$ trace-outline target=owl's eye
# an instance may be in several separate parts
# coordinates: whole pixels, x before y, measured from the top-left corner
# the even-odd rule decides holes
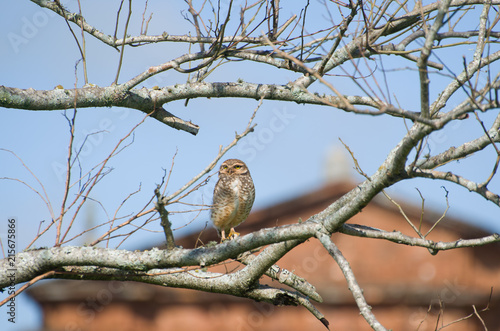
[[[227,165],[223,165],[222,167],[223,169],[227,169],[229,167]]]
[[[234,169],[240,169],[241,167],[241,165],[236,165],[235,164]]]

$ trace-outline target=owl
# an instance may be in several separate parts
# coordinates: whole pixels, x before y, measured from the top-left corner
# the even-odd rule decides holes
[[[243,161],[236,159],[228,159],[222,163],[219,172],[219,178],[214,190],[213,199],[213,203],[211,211],[211,220],[221,236],[223,242],[226,238],[231,239],[240,235],[233,230],[238,225],[245,221],[249,214],[255,198],[255,188],[249,170]]]

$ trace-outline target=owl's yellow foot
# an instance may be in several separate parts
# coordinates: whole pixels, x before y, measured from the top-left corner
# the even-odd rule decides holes
[[[236,238],[241,234],[233,230],[235,229],[233,228],[232,227],[229,233],[226,238],[225,231],[223,230],[221,230],[221,243],[227,240],[232,240]]]
[[[228,239],[232,240],[236,238],[241,234],[237,232],[233,229],[235,228],[231,228],[231,229],[227,237]]]

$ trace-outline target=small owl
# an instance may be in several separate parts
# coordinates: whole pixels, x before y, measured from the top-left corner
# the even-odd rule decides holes
[[[219,179],[215,187],[213,197],[213,204],[211,212],[211,219],[218,231],[223,242],[227,238],[237,237],[239,233],[235,232],[234,228],[246,220],[252,207],[255,197],[255,188],[249,170],[243,161],[236,159],[228,159],[222,163],[219,172]]]

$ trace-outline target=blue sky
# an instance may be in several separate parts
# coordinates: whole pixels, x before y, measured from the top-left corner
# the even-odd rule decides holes
[[[332,108],[271,101],[265,101],[255,117],[256,131],[227,154],[225,158],[241,158],[249,166],[257,191],[254,208],[258,209],[324,186],[328,154],[333,149],[342,149],[339,138],[345,142],[355,155],[364,172],[372,174],[406,132],[404,120],[386,116],[376,117],[354,115]],[[117,215],[124,216],[141,208],[152,195],[164,172],[170,169],[172,158],[176,155],[168,192],[174,192],[216,157],[220,145],[227,145],[233,140],[235,131],[242,132],[258,102],[254,100],[220,99],[191,99],[186,108],[182,100],[165,105],[167,110],[184,119],[193,121],[202,128],[197,136],[174,130],[153,119],[148,119],[135,132],[133,143],[109,163],[112,169],[93,193],[92,198],[102,203],[106,211],[97,203],[88,203],[77,223],[76,229],[108,219],[130,193],[140,189],[123,207]],[[75,84],[75,64],[79,58],[79,53],[64,21],[28,1],[15,1],[3,6],[0,16],[0,84],[18,88],[52,89],[59,84],[70,89]],[[68,125],[62,111],[32,111],[0,109],[0,148],[15,152],[43,185],[55,211],[59,211],[64,184],[60,168],[65,162],[69,137]],[[387,190],[393,198],[420,206],[419,188],[427,204],[432,211],[443,212],[446,205],[443,184],[449,192],[450,214],[489,231],[500,232],[498,207],[480,197],[452,184],[437,181],[407,180]],[[76,124],[76,145],[80,146],[87,137],[80,159],[82,169],[89,169],[105,158],[121,138],[145,116],[136,110],[117,108],[79,109]],[[23,250],[37,232],[40,224],[47,225],[51,218],[46,205],[34,192],[18,182],[2,179],[0,186],[0,233],[4,239],[7,218],[17,218],[18,250]],[[418,75],[413,64],[391,56],[382,60],[389,88],[403,107],[415,111],[419,110]],[[119,82],[124,82],[152,66],[160,64],[187,51],[186,45],[159,44],[126,50]],[[256,65],[236,62],[223,67],[209,77],[208,81],[234,81],[241,77],[246,81],[284,84],[297,78],[298,74]],[[119,53],[87,35],[87,49],[89,81],[100,86],[108,85],[114,80]],[[432,135],[428,142],[433,154],[478,136],[483,131],[472,117],[452,125]],[[192,27],[178,14],[184,3],[180,1],[168,7],[157,6],[149,31],[156,35],[168,28],[170,34],[194,33]],[[466,177],[480,181],[486,179],[493,166],[496,155],[490,147],[476,156],[449,165],[447,169],[458,170]],[[23,293],[18,299],[18,322],[14,326],[6,322],[5,308],[0,309],[0,325],[2,329],[18,330],[39,325],[41,316]],[[0,176],[21,179],[41,193],[42,187],[11,153],[0,151]],[[98,2],[101,10],[89,13],[87,21],[112,34],[116,3]],[[154,223],[125,242],[123,248],[144,247],[164,240],[159,224]],[[200,229],[208,222],[208,213],[204,211],[191,223],[193,215],[178,214],[171,216],[177,236]],[[185,82],[185,76],[168,71],[139,86],[164,86]],[[346,94],[360,94],[349,80],[335,75],[329,79]],[[210,203],[215,178],[207,186],[193,195],[191,201]],[[450,79],[433,74],[431,86],[433,98]],[[49,233],[34,246],[51,246],[54,241],[53,233]],[[140,24],[140,14],[136,14],[132,22],[130,34],[137,34]],[[449,55],[449,66],[460,65],[463,58]],[[500,179],[494,178],[490,185],[492,191],[500,192]],[[481,115],[481,119],[490,124],[497,112]],[[82,85],[81,63],[77,68],[78,86]],[[464,55],[471,58],[473,46],[463,49]],[[92,234],[73,243],[79,244],[92,238]],[[362,180],[351,170],[354,181]],[[24,38],[13,42],[13,34]],[[142,9],[134,7],[134,13],[143,13]],[[314,90],[326,92],[322,86]]]

